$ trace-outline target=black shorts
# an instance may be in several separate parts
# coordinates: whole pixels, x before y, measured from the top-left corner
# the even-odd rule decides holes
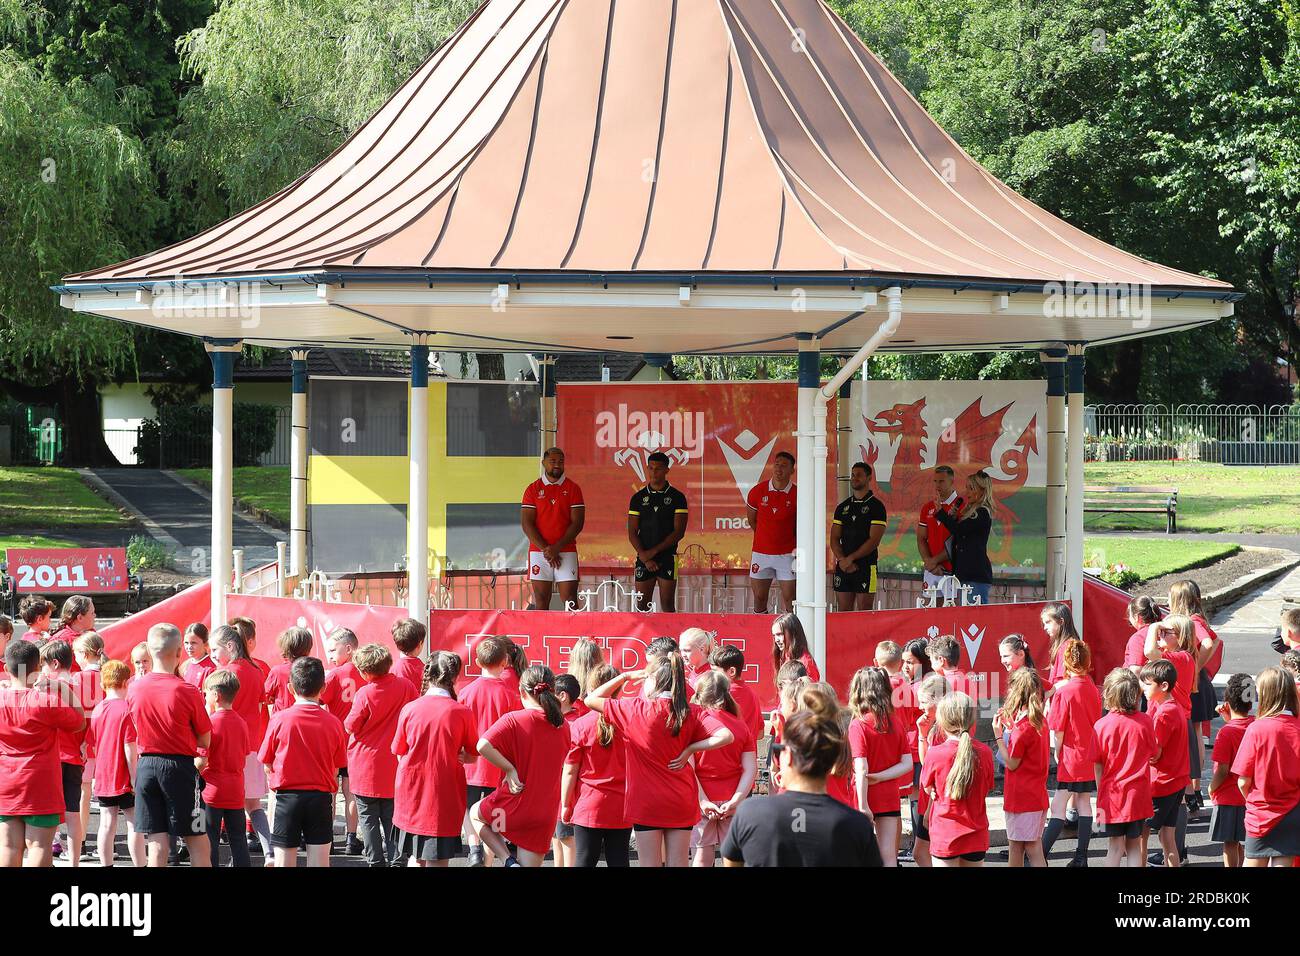
[[[947,860],[960,859],[967,862],[983,862],[986,857],[986,851],[981,851],[977,852],[961,854],[956,856],[942,857],[936,856],[935,859]]]
[[[84,772],[84,766],[79,764],[61,763],[61,772],[62,786],[66,813],[80,813],[82,783]]]
[[[1095,793],[1097,789],[1095,778],[1094,780],[1067,782],[1058,782],[1058,790],[1073,793]]]
[[[677,581],[677,555],[661,555],[655,560],[659,568],[655,571],[649,571],[639,558],[635,560],[635,580],[639,582],[649,580],[653,578],[670,581]]]
[[[273,847],[297,849],[304,840],[308,846],[331,844],[333,840],[334,794],[322,791],[308,790],[276,790],[271,841]]]
[[[872,817],[879,818],[901,818],[901,810],[891,810],[893,811],[874,812]]]
[[[129,791],[123,794],[112,796],[100,796],[96,798],[98,805],[102,808],[116,808],[124,810],[131,810],[135,805],[135,798],[133,792]]]
[[[694,826],[680,827],[664,827],[638,824],[634,824],[632,829],[637,832],[648,832],[662,830],[694,831]]]
[[[1108,823],[1104,826],[1104,835],[1108,838],[1116,838],[1135,839],[1141,836],[1142,831],[1147,822],[1142,820],[1128,822]]]
[[[496,787],[488,787],[469,784],[466,789],[467,795],[467,801],[466,806],[469,810],[477,803],[487,796],[495,791]]]
[[[836,570],[833,576],[833,590],[837,593],[850,593],[855,594],[870,593],[874,594],[877,590],[877,567],[874,563],[869,565],[859,564],[858,569],[852,573]]]
[[[166,833],[180,838],[204,835],[206,831],[206,823],[201,800],[201,782],[192,756],[169,754],[145,754],[140,757],[137,768],[136,785],[136,830],[146,835]]]
[[[1163,828],[1176,826],[1179,808],[1182,804],[1184,795],[1182,789],[1160,797],[1153,797],[1153,813],[1148,825],[1153,830],[1158,830]]]
[[[557,822],[553,838],[562,840],[574,838],[575,834],[574,826],[571,824],[566,824],[562,822]]]

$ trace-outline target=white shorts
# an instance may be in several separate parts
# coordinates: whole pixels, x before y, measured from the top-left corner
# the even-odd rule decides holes
[[[774,578],[779,581],[788,581],[795,580],[795,574],[793,566],[794,554],[771,555],[752,551],[751,558],[750,578],[755,579],[770,579]]]
[[[542,552],[530,551],[529,556],[529,580],[534,581],[559,582],[577,581],[579,577],[578,557],[577,552],[564,552],[559,555],[560,560],[559,567],[553,567],[546,559]]]
[[[268,783],[264,767],[255,751],[247,754],[244,772],[245,799],[260,799],[268,794]]]

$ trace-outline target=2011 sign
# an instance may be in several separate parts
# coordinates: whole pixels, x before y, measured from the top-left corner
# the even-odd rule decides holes
[[[6,551],[7,569],[19,593],[38,593],[45,590],[54,593],[100,593],[123,592],[129,590],[129,576],[125,548],[82,549],[27,549],[11,548]]]

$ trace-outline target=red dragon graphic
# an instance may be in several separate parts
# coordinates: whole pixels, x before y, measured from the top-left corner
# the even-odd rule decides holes
[[[1029,456],[1038,451],[1036,414],[1010,448],[1000,456],[995,473],[992,459],[994,446],[1003,433],[1003,421],[1011,403],[985,416],[979,398],[968,406],[939,435],[927,465],[926,446],[929,436],[923,416],[926,400],[922,398],[910,404],[897,404],[876,414],[875,420],[863,416],[869,433],[886,436],[887,441],[898,444],[888,485],[877,482],[890,514],[898,516],[891,536],[881,543],[882,553],[897,555],[912,554],[916,523],[922,506],[933,498],[932,468],[939,463],[951,465],[957,473],[958,490],[963,489],[965,476],[984,468],[992,474],[1000,533],[996,551],[990,551],[989,558],[995,564],[1010,564],[1012,526],[1020,517],[1005,503],[1024,486],[1029,471]],[[875,444],[868,439],[868,446],[860,446],[864,461],[874,464],[880,455]]]

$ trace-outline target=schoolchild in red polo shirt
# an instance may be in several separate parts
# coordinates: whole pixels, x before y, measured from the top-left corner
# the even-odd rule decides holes
[[[1145,665],[1140,676],[1155,734],[1156,751],[1151,760],[1151,773],[1153,808],[1150,829],[1156,831],[1163,850],[1166,866],[1177,867],[1181,865],[1176,833],[1179,815],[1183,807],[1183,792],[1189,781],[1188,721],[1187,713],[1179,704],[1173,693],[1180,675],[1169,660],[1157,660]]]
[[[82,729],[74,733],[60,732],[57,737],[65,801],[67,843],[65,857],[73,868],[79,868],[85,833],[80,813],[85,765],[84,743],[87,728],[83,725]],[[71,645],[64,640],[52,638],[41,647],[42,672],[48,679],[63,681],[71,686],[84,711],[87,707],[78,673],[73,672],[73,653]]]
[[[387,648],[379,644],[367,644],[358,649],[352,658],[365,683],[358,692],[343,726],[349,735],[346,756],[351,784],[358,804],[359,824],[367,864],[371,867],[390,867],[399,858],[392,830],[397,759],[391,747],[402,708],[419,696],[419,689],[391,671],[393,660]]]
[[[505,639],[489,636],[479,641],[475,649],[475,658],[481,674],[460,693],[460,701],[475,715],[477,740],[503,715],[522,706],[518,693],[504,680],[508,657]],[[501,775],[499,769],[484,758],[480,757],[466,769],[467,788],[466,795],[466,807],[472,807],[500,785]],[[488,866],[491,862],[467,816],[466,823],[469,847],[469,867]]]
[[[896,867],[901,831],[901,802],[898,780],[912,781],[912,760],[903,718],[893,704],[893,690],[888,672],[879,666],[859,669],[852,678],[849,695],[849,707],[854,716],[848,731],[848,740],[853,761],[853,779],[857,806],[872,819],[884,867]]]
[[[251,866],[245,823],[244,804],[244,769],[248,747],[248,729],[244,719],[232,708],[239,689],[238,678],[227,669],[212,672],[203,687],[212,726],[211,743],[200,756],[199,767],[204,783],[203,796],[212,867],[220,866],[220,834],[224,825],[234,868]]]
[[[756,740],[764,736],[764,723],[763,712],[756,693],[745,679],[746,663],[743,651],[732,645],[718,645],[710,655],[710,664],[729,680],[730,693],[740,711],[740,716]]]
[[[1023,867],[1027,859],[1032,867],[1047,866],[1042,846],[1042,837],[1048,805],[1047,782],[1049,768],[1050,734],[1047,723],[1041,681],[1031,665],[1011,672],[1003,705],[994,717],[993,725],[998,753],[1006,770],[1004,782],[1004,806],[1009,853],[1009,867]]]
[[[360,643],[353,630],[338,626],[327,635],[324,642],[327,663],[331,669],[327,671],[326,684],[321,696],[321,703],[342,722],[348,716],[353,701],[364,682],[359,671],[352,662],[352,658]],[[348,767],[340,767],[340,789],[342,794],[345,831],[344,852],[348,855],[360,855],[364,850],[357,834],[358,824],[357,804],[351,786]]]
[[[1137,675],[1125,668],[1116,668],[1106,678],[1103,687],[1103,702],[1108,713],[1095,724],[1093,763],[1097,782],[1097,809],[1103,817],[1108,844],[1107,867],[1119,867],[1125,859],[1129,867],[1146,867],[1146,853],[1143,832],[1152,812],[1150,762],[1155,753],[1155,736],[1150,716],[1140,710],[1143,698],[1141,685]]]
[[[52,844],[57,826],[65,809],[58,746],[59,733],[75,733],[85,726],[85,716],[69,684],[41,675],[39,650],[36,644],[22,639],[10,641],[5,650],[6,684],[0,687],[0,867],[21,867],[26,849],[28,866],[53,866]]]
[[[927,747],[920,781],[931,801],[929,828],[930,850],[935,867],[982,867],[989,845],[989,831],[985,800],[994,783],[994,765],[991,750],[972,736],[977,715],[975,702],[965,693],[954,692],[941,699],[936,710],[936,722],[942,741]]]
[[[182,838],[189,850],[191,867],[209,867],[210,849],[199,798],[198,778],[195,762],[199,749],[210,745],[211,724],[199,691],[174,674],[182,651],[182,635],[177,627],[162,622],[150,628],[146,640],[153,670],[136,681],[131,690],[130,705],[141,756],[137,764],[136,787],[136,827],[146,835],[149,867],[166,867],[173,838]]]
[[[643,866],[688,866],[691,833],[700,816],[699,793],[694,773],[681,772],[693,754],[730,745],[735,739],[729,728],[707,721],[702,709],[688,701],[684,663],[678,650],[665,648],[651,670],[623,673],[586,695],[587,706],[604,715],[625,741],[626,770],[625,817],[638,833],[638,856]],[[623,686],[630,680],[646,680],[650,696],[620,697]]]
[[[1123,666],[1130,669],[1136,676],[1147,662],[1146,649],[1146,640],[1150,626],[1160,620],[1161,612],[1154,599],[1149,596],[1143,595],[1133,599],[1128,606],[1127,616],[1129,624],[1135,630],[1126,643],[1123,661]]]
[[[131,669],[121,661],[109,660],[102,665],[99,676],[106,696],[96,706],[90,718],[86,741],[87,756],[95,761],[93,792],[100,808],[97,838],[100,865],[106,867],[114,865],[114,847],[119,809],[126,820],[129,853],[133,866],[144,867],[146,861],[145,838],[135,828],[134,778],[139,754],[135,731],[126,694]]]
[[[595,868],[603,855],[608,868],[625,868],[630,866],[630,841],[632,830],[624,815],[625,773],[624,743],[607,717],[589,710],[571,724],[571,748],[567,756],[562,781],[562,822],[572,824],[575,832],[575,867]],[[617,669],[602,663],[589,671],[586,690],[588,694],[618,676]]]
[[[1292,677],[1280,668],[1266,668],[1257,675],[1258,716],[1245,732],[1231,769],[1246,800],[1245,826],[1246,830],[1245,865],[1249,867],[1292,866],[1300,850],[1300,742],[1296,685]]]
[[[262,799],[269,793],[266,773],[257,753],[264,735],[265,708],[264,703],[265,674],[249,654],[243,633],[233,626],[219,626],[212,631],[210,645],[212,655],[219,668],[234,673],[239,685],[232,709],[243,718],[248,731],[248,748],[244,773],[245,809],[251,830],[259,842],[266,864],[271,865],[274,857],[267,811],[262,806]]]
[[[26,595],[18,603],[18,613],[28,628],[23,638],[37,645],[38,649],[48,639],[53,613],[55,608],[53,603],[38,595]]]
[[[410,618],[396,621],[391,629],[391,636],[399,653],[395,660],[391,669],[395,675],[404,679],[417,690],[422,686],[425,664],[421,656],[427,637],[427,628],[420,622]]]
[[[1244,864],[1245,822],[1245,798],[1238,787],[1232,768],[1246,731],[1254,719],[1251,714],[1255,693],[1255,681],[1247,674],[1233,674],[1227,682],[1224,701],[1216,709],[1224,723],[1215,739],[1211,759],[1213,764],[1210,791],[1213,808],[1211,819],[1211,839],[1222,844],[1225,868],[1240,867]]]
[[[1078,814],[1078,841],[1074,856],[1068,866],[1086,867],[1093,820],[1091,795],[1096,789],[1095,769],[1093,760],[1095,725],[1102,715],[1101,695],[1090,675],[1092,665],[1090,649],[1082,640],[1069,639],[1061,646],[1060,657],[1066,679],[1057,685],[1049,707],[1048,725],[1051,730],[1057,765],[1057,788],[1051,803],[1050,818],[1043,839],[1044,854],[1049,855],[1064,826],[1067,809],[1072,803]]]
[[[311,655],[314,643],[312,633],[304,627],[289,627],[277,637],[276,641],[282,661],[272,667],[263,685],[264,701],[270,713],[293,706],[294,698],[290,682],[291,667],[295,660]]]
[[[323,662],[311,656],[298,658],[292,665],[290,677],[295,699],[294,705],[273,715],[257,756],[267,768],[268,778],[275,797],[271,841],[275,851],[275,867],[296,867],[299,843],[307,843],[307,867],[328,867],[333,837],[333,809],[339,769],[346,761],[347,735],[342,724],[318,701],[326,679]]]
[[[554,692],[561,705],[561,713],[571,730],[576,721],[586,712],[585,704],[581,704],[582,696],[582,689],[576,676],[567,673],[556,675]],[[557,822],[552,844],[552,859],[554,867],[571,868],[575,865],[576,852],[575,833],[572,824],[559,819],[557,813]]]
[[[716,853],[725,841],[737,808],[750,795],[757,773],[757,743],[729,692],[730,684],[725,676],[711,669],[696,680],[692,702],[703,708],[707,721],[728,728],[735,740],[728,746],[697,754],[693,757],[700,793],[700,819],[692,833],[693,867],[713,867]]]
[[[456,699],[455,685],[463,667],[459,655],[446,651],[433,652],[426,667],[427,688],[422,696],[402,707],[392,741],[392,752],[399,757],[395,786],[393,822],[398,831],[399,853],[423,867],[447,867],[460,852],[462,827],[466,812],[465,764],[474,760],[478,734],[473,713]]]
[[[563,764],[570,747],[570,731],[553,690],[555,677],[549,668],[533,664],[520,675],[521,709],[504,714],[478,741],[476,750],[502,773],[502,784],[469,810],[480,840],[509,867],[540,867],[551,842],[560,805],[560,787]]]
[[[194,622],[189,625],[183,635],[183,648],[185,655],[181,676],[189,683],[201,690],[205,687],[206,678],[217,669],[216,663],[210,658],[209,631],[206,625],[201,622]]]

